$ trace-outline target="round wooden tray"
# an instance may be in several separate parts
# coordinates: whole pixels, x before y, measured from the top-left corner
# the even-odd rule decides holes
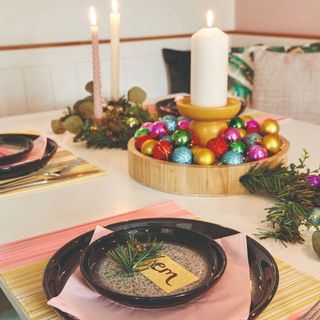
[[[206,196],[238,195],[247,193],[246,189],[239,183],[239,178],[246,173],[253,165],[266,165],[273,167],[282,162],[286,164],[289,147],[289,142],[285,138],[281,137],[283,144],[281,151],[274,155],[262,161],[245,163],[240,165],[217,165],[211,166],[189,165],[180,165],[172,162],[162,161],[147,156],[138,151],[135,147],[135,141],[133,137],[129,142],[128,147],[129,175],[138,182],[152,188],[169,193],[174,193],[183,195]]]

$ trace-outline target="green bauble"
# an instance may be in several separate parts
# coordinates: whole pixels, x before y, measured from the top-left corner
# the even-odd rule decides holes
[[[231,142],[229,145],[229,150],[237,152],[243,154],[246,152],[246,148],[247,149],[245,144],[241,141],[234,141],[236,142]]]
[[[316,207],[317,208],[313,208],[310,212],[310,214],[308,220],[314,227],[319,227],[320,225],[320,208]]]
[[[138,128],[134,134],[134,138],[137,138],[141,135],[146,135],[144,134],[148,135],[150,134],[150,130],[146,128],[139,128],[139,130]]]
[[[239,128],[237,129],[241,128],[244,128],[245,126],[245,122],[239,117],[235,117],[231,118],[228,122],[228,127]]]
[[[181,130],[176,130],[172,135],[172,139],[175,146],[184,146],[188,145],[191,141],[191,137],[189,133],[187,131]]]
[[[75,115],[68,117],[63,123],[63,127],[68,131],[74,134],[78,134],[80,132],[83,125],[83,121],[82,120],[79,116]]]

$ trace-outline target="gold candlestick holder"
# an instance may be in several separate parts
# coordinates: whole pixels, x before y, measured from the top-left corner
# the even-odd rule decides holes
[[[182,115],[190,119],[191,119],[190,127],[190,131],[193,136],[199,139],[201,145],[205,146],[209,140],[218,136],[223,129],[227,128],[227,121],[234,117],[239,113],[241,106],[241,101],[237,99],[232,98],[228,98],[226,106],[218,107],[201,107],[192,105],[190,97],[187,97],[177,101],[177,108]]]

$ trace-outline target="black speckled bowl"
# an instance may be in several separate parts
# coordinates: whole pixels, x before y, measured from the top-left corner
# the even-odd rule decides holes
[[[192,231],[174,227],[163,227],[152,226],[145,228],[135,228],[122,231],[118,231],[103,237],[92,243],[83,253],[80,260],[80,269],[85,279],[92,288],[103,296],[122,304],[136,307],[147,308],[161,308],[173,306],[185,303],[199,296],[212,286],[219,280],[225,269],[227,261],[226,256],[222,248],[213,240],[199,233]],[[128,239],[129,235],[134,235],[141,243],[146,242],[150,239],[155,239],[169,244],[178,245],[191,250],[197,254],[201,259],[207,270],[199,280],[186,290],[182,292],[177,291],[169,294],[154,296],[129,295],[112,289],[111,287],[106,285],[107,281],[120,281],[118,280],[107,280],[101,273],[101,263],[105,262],[107,258],[106,253],[112,249],[119,245],[124,245]],[[193,263],[191,259],[187,264],[191,272]],[[125,281],[131,281],[128,277]],[[185,260],[189,259],[186,255]]]

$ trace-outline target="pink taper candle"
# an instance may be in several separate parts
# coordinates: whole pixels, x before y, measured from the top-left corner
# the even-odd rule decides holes
[[[96,119],[101,119],[103,112],[103,102],[101,84],[100,66],[99,45],[99,40],[98,36],[99,30],[96,19],[96,14],[95,10],[93,6],[91,6],[90,9],[91,32],[92,42],[92,48],[93,70],[93,91],[94,107],[94,115]]]

